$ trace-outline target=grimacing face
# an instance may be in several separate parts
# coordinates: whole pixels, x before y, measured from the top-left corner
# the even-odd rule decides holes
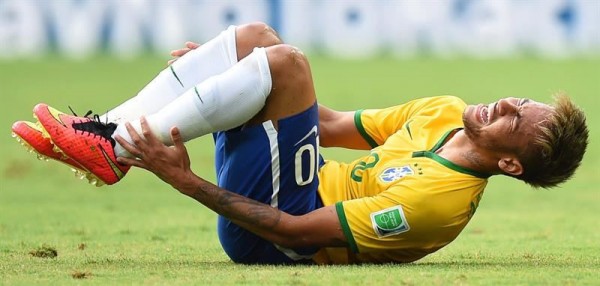
[[[477,146],[496,153],[503,153],[518,154],[532,143],[539,129],[540,124],[551,114],[552,110],[551,106],[528,99],[522,98],[514,98],[510,97],[501,99],[487,105],[468,105],[463,114],[463,120],[465,127],[465,133]]]

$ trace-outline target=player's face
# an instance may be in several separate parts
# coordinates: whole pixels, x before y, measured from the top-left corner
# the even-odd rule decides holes
[[[488,105],[469,105],[463,114],[463,120],[465,127],[465,132],[470,139],[478,146],[494,152],[506,152],[516,154],[520,151],[525,149],[530,144],[537,133],[540,125],[552,112],[552,108],[548,105],[527,99],[519,98],[504,98]]]

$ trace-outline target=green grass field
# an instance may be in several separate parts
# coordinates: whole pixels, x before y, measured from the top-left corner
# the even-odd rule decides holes
[[[17,120],[31,120],[31,109],[37,102],[45,102],[63,110],[69,105],[83,115],[89,108],[102,113],[133,95],[164,66],[165,59],[149,58],[126,62],[103,58],[78,63],[55,59],[27,62],[0,62],[0,158],[0,284],[14,285],[49,284],[151,284],[160,285],[247,284],[318,285],[587,285],[600,284],[600,221],[597,216],[600,202],[600,106],[597,102],[600,95],[600,59],[545,61],[529,59],[503,61],[433,60],[394,61],[384,58],[367,61],[343,61],[314,57],[311,61],[318,95],[321,103],[343,110],[388,106],[419,97],[447,94],[457,95],[472,103],[489,102],[505,96],[527,97],[548,102],[553,91],[565,90],[586,110],[591,136],[587,156],[575,178],[560,188],[552,190],[533,190],[522,183],[499,177],[492,178],[476,215],[460,236],[452,244],[416,263],[404,265],[326,266],[248,266],[232,264],[220,248],[215,231],[215,214],[173,190],[152,175],[141,170],[134,170],[120,183],[112,187],[95,188],[73,177],[68,168],[54,162],[40,162],[10,138],[10,125]],[[194,170],[209,179],[214,179],[211,140],[202,138],[188,144]],[[358,153],[341,150],[324,150],[325,157],[347,161]],[[40,251],[44,248],[58,252],[54,259],[34,256],[54,253]]]

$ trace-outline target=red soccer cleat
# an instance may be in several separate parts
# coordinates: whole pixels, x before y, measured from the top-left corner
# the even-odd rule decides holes
[[[23,146],[30,152],[35,152],[38,159],[48,161],[49,159],[53,159],[69,166],[76,175],[82,179],[86,178],[87,170],[78,163],[63,154],[54,151],[54,146],[50,140],[50,139],[43,137],[43,130],[39,123],[34,123],[26,121],[17,121],[12,126],[12,136]]]
[[[91,183],[97,186],[104,184],[112,185],[124,177],[130,167],[117,163],[114,151],[115,141],[111,136],[114,132],[117,126],[115,123],[103,123],[99,122],[98,118],[81,117],[69,115],[61,112],[45,104],[37,104],[34,109],[34,115],[39,121],[43,128],[43,135],[49,138],[55,146],[54,150],[64,154],[78,163],[87,170]]]

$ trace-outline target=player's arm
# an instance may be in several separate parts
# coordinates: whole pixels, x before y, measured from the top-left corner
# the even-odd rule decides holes
[[[288,214],[270,206],[223,189],[194,175],[191,179],[180,185],[173,186],[184,194],[190,197],[219,214],[229,219],[238,225],[273,243],[289,248],[312,246],[324,247],[329,246],[346,246],[346,241],[334,206],[323,207],[305,215],[295,216]]]
[[[175,128],[171,129],[171,134],[174,146],[170,147],[166,146],[150,131],[146,120],[143,116],[140,120],[142,128],[142,135],[138,134],[128,122],[126,126],[134,144],[129,143],[119,136],[114,139],[138,159],[120,157],[116,160],[120,163],[139,167],[150,171],[182,193],[190,197],[248,230],[268,240],[285,247],[316,246],[346,246],[346,240],[334,207],[325,207],[301,216],[293,216],[270,206],[225,190],[197,176],[191,171],[189,156],[182,140],[179,130]]]
[[[351,111],[337,111],[319,104],[320,137],[319,138],[321,147],[339,147],[351,149],[365,150],[369,150],[372,148],[365,139],[360,134],[354,122],[354,116],[355,112]]]

